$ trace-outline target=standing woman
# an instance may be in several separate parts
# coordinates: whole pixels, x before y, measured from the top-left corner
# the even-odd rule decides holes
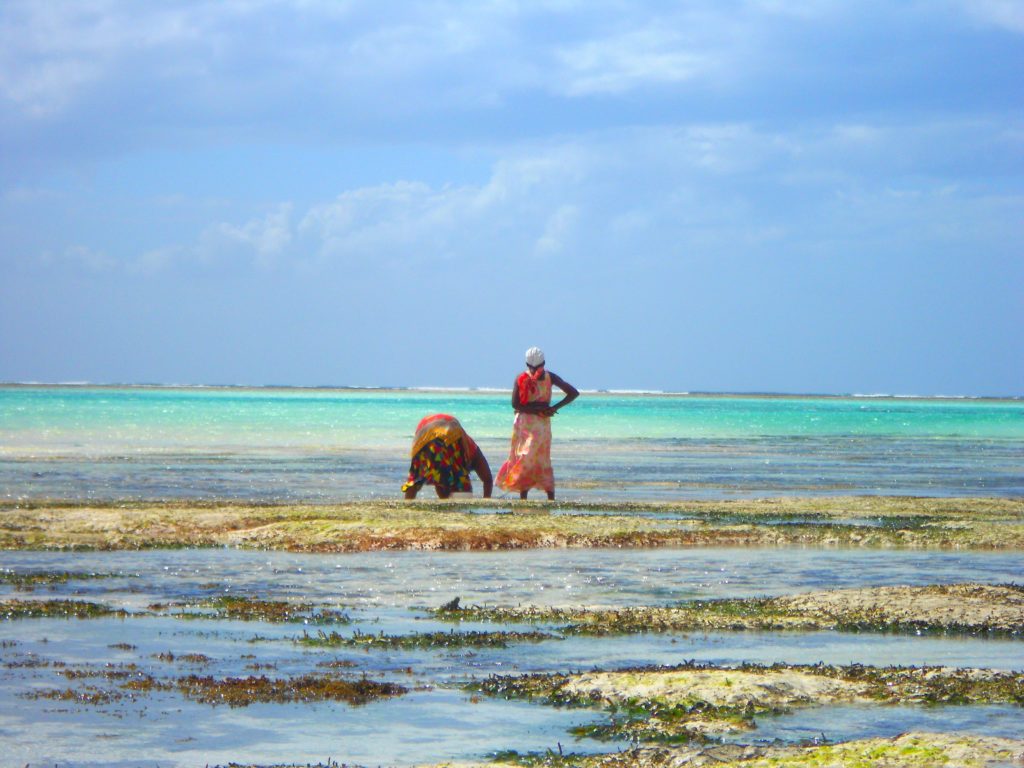
[[[554,479],[550,459],[551,437],[550,419],[561,408],[575,400],[579,394],[577,389],[552,372],[546,370],[544,354],[538,347],[531,347],[526,354],[527,370],[518,376],[512,391],[512,405],[515,415],[509,458],[500,468],[495,482],[499,487],[509,491],[519,491],[521,499],[526,499],[530,488],[539,488],[545,491],[549,500],[554,500]],[[552,407],[551,402],[552,385],[557,386],[566,396]]]

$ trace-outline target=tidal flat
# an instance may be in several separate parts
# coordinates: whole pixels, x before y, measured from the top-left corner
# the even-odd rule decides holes
[[[966,705],[1000,703],[1024,706],[1024,674],[977,669],[955,669],[940,667],[891,667],[775,664],[770,666],[745,664],[735,667],[688,663],[671,668],[655,667],[570,674],[547,674],[516,676],[495,676],[472,686],[472,690],[507,698],[519,698],[556,706],[594,706],[612,715],[606,723],[580,727],[579,733],[603,738],[669,742],[705,741],[709,736],[756,729],[756,718],[781,714],[797,707],[821,706],[841,702],[868,702]]]
[[[1003,766],[1024,752],[1021,718],[1024,610],[1020,500],[857,497],[656,504],[562,504],[467,501],[379,502],[304,506],[218,503],[9,504],[1,516],[0,739],[11,742],[11,763],[56,766],[359,765],[743,766]],[[533,684],[535,695],[510,695]]]
[[[673,606],[631,606],[609,609],[579,607],[567,608],[520,606],[509,608],[478,606],[460,607],[456,602],[430,611],[436,618],[452,621],[491,621],[505,623],[541,623],[555,626],[563,634],[605,635],[656,632],[793,630],[797,631],[830,630],[852,632],[929,633],[957,633],[993,636],[1024,637],[1024,585],[949,584],[945,585],[879,587],[813,592],[767,598],[747,598],[691,601]]]
[[[312,505],[172,501],[111,503],[9,502],[0,507],[0,549],[49,549],[104,550],[226,546],[319,553],[412,550],[448,551],[553,548],[657,547],[753,547],[782,546],[965,549],[1024,549],[1024,498],[929,498],[860,496],[852,497],[605,504],[473,500],[393,502],[383,501]]]

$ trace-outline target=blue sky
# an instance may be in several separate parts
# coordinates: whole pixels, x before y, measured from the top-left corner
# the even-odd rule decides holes
[[[6,0],[0,17],[0,380],[325,385],[510,386],[528,346],[544,346],[552,369],[581,388],[998,395],[1024,392],[1024,6],[1015,0],[587,2],[177,2]]]

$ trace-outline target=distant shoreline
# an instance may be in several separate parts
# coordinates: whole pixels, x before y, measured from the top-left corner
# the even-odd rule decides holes
[[[492,395],[507,394],[511,389],[492,387],[393,386],[296,385],[204,384],[104,383],[82,382],[0,382],[0,389],[76,389],[200,391],[305,392],[361,392],[463,395]],[[1024,395],[932,395],[873,393],[848,393],[844,394],[824,393],[675,391],[621,389],[580,389],[581,393],[588,396],[655,398],[718,398],[787,399],[952,401],[1019,402],[1024,400]]]

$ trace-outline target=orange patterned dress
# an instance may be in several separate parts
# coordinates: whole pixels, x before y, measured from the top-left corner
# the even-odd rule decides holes
[[[554,492],[554,478],[550,459],[551,439],[551,417],[535,414],[516,412],[509,456],[498,472],[496,480],[498,487],[510,491],[522,491],[538,488],[548,492]],[[528,402],[550,403],[552,386],[550,375],[545,374],[537,382],[537,386],[530,394]]]
[[[447,414],[436,414],[423,418],[418,424],[411,452],[411,464],[407,481],[402,486],[403,493],[413,488],[418,490],[425,484],[435,485],[453,492],[472,492],[470,473],[478,447],[456,418]]]

